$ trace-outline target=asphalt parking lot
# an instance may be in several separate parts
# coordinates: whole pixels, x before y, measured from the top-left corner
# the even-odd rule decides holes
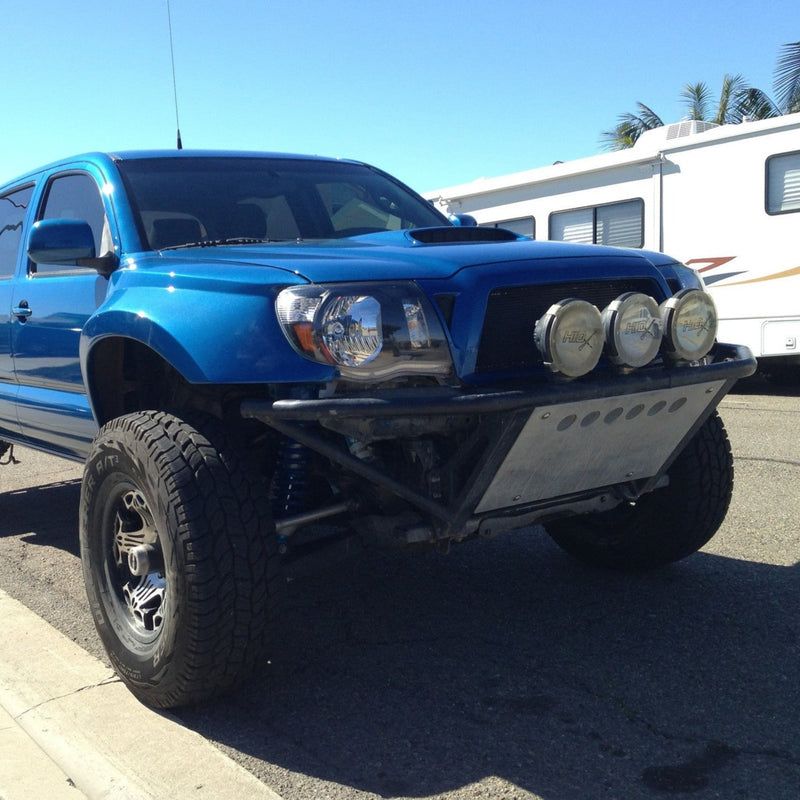
[[[209,739],[288,800],[390,797],[493,798],[649,798],[685,794],[697,798],[798,798],[800,787],[800,393],[753,380],[725,399],[722,410],[737,460],[734,502],[722,530],[702,552],[668,569],[633,577],[591,569],[569,560],[538,528],[456,547],[449,555],[370,554],[290,585],[290,603],[277,638],[283,643],[258,677],[227,699],[179,713],[182,722]],[[76,523],[80,469],[70,463],[17,449],[21,465],[0,468],[0,586],[97,657],[104,657],[86,608],[77,550]]]

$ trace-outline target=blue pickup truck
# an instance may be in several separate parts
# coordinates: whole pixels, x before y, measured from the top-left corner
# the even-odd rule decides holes
[[[270,645],[287,569],[307,556],[350,541],[376,545],[447,548],[453,542],[539,523],[569,553],[594,565],[625,569],[653,567],[683,558],[707,543],[726,515],[733,479],[731,452],[716,406],[737,378],[753,373],[756,364],[746,348],[717,342],[715,307],[695,272],[660,254],[535,240],[445,217],[410,189],[377,168],[353,161],[257,153],[162,151],[80,155],[32,172],[0,188],[0,462],[19,444],[85,463],[78,523],[88,600],[101,638],[118,673],[136,695],[157,708],[192,703],[229,687],[260,662]]]

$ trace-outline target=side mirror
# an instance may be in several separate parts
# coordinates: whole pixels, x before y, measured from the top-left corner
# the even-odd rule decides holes
[[[457,214],[453,220],[453,224],[460,227],[477,227],[478,223],[474,217],[468,214]]]
[[[119,261],[115,255],[109,254],[98,258],[95,251],[94,236],[88,223],[82,220],[58,218],[38,221],[34,224],[29,237],[27,255],[36,264],[58,264],[68,266],[95,268],[100,274],[109,275],[116,267]]]
[[[50,219],[37,221],[33,226],[28,243],[28,256],[35,263],[75,265],[78,259],[95,258],[94,236],[90,227],[85,221],[70,219]]]

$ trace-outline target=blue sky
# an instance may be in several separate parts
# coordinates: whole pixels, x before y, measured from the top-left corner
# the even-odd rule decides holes
[[[599,134],[639,100],[649,103],[667,122],[682,118],[679,91],[686,82],[706,80],[717,92],[724,72],[739,72],[769,93],[779,45],[800,39],[800,4],[797,0],[762,2],[637,1],[549,2],[506,0],[453,2],[325,0],[171,0],[181,125],[185,147],[288,151],[357,158],[379,165],[421,191],[598,153]],[[84,151],[173,147],[175,126],[165,0],[100,0],[16,2],[1,0],[0,47],[5,65],[0,119],[0,182],[54,159]]]

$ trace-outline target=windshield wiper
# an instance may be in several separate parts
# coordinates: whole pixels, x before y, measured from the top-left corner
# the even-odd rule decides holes
[[[231,238],[226,238],[206,240],[202,240],[159,248],[159,250],[167,250],[187,248],[193,248],[212,247],[230,245],[269,243],[292,241],[295,240],[283,239],[255,238],[247,237],[233,237]]]

